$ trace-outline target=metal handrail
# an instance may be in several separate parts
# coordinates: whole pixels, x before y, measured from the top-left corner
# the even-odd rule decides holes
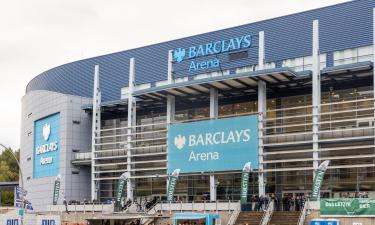
[[[228,221],[227,225],[234,225],[241,211],[240,206],[240,205],[239,203],[239,207],[231,213],[231,215]]]
[[[268,205],[267,209],[264,213],[261,221],[261,225],[268,225],[271,219],[272,215],[274,211],[274,201],[272,200]]]
[[[309,203],[309,199],[306,199],[303,209],[302,209],[299,217],[298,224],[296,225],[304,225],[305,220],[308,207]]]

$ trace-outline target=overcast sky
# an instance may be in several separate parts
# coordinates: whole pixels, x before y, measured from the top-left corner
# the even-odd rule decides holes
[[[0,143],[19,149],[20,143],[21,99],[25,92],[26,85],[33,77],[50,68],[73,61],[151,44],[253,22],[344,2],[344,0],[202,0],[132,0],[30,0],[0,0],[0,73],[1,77],[0,88]]]

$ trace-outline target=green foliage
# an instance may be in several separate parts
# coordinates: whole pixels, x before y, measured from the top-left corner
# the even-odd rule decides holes
[[[0,182],[4,182],[17,181],[19,180],[19,168],[16,160],[13,155],[11,151],[13,151],[12,149],[8,148],[3,151],[0,155]],[[3,189],[5,190],[1,190],[1,205],[4,206],[11,206],[13,205],[14,197],[14,191],[11,189],[7,190]],[[14,154],[17,158],[18,161],[19,159],[20,153],[18,149]]]
[[[3,151],[0,155],[0,182],[18,181],[19,179],[19,170],[16,159],[14,157],[11,151],[13,151],[12,149],[8,148]],[[18,161],[19,159],[19,150],[18,150],[14,152],[14,153],[17,158]]]

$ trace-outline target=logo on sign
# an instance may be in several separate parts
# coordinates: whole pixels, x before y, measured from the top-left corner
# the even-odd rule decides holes
[[[181,48],[177,48],[174,52],[174,57],[177,62],[180,62],[184,59],[185,55],[185,49]]]
[[[43,132],[42,130],[43,134],[43,137],[46,142],[49,138],[51,130],[50,124],[48,124],[46,123],[43,127]]]
[[[177,149],[181,149],[180,150],[185,146],[186,140],[185,136],[179,135],[177,135],[174,139],[174,143]]]
[[[201,57],[216,55],[222,53],[233,51],[245,48],[248,48],[252,46],[252,35],[244,35],[242,36],[234,37],[229,39],[216,41],[214,42],[188,47],[190,48],[178,48],[174,50],[173,55],[174,59],[178,62],[182,62],[185,58],[190,59]],[[216,58],[212,59],[198,61],[192,60],[189,65],[189,72],[192,72],[211,68],[215,68],[219,67],[221,63],[219,59]]]

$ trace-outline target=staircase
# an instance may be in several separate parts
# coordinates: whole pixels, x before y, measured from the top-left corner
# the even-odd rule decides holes
[[[235,225],[259,225],[261,221],[263,216],[263,212],[240,212],[240,213],[235,223]]]
[[[299,211],[293,212],[295,211],[275,211],[272,216],[270,221],[269,225],[297,225],[299,219],[300,213]]]

